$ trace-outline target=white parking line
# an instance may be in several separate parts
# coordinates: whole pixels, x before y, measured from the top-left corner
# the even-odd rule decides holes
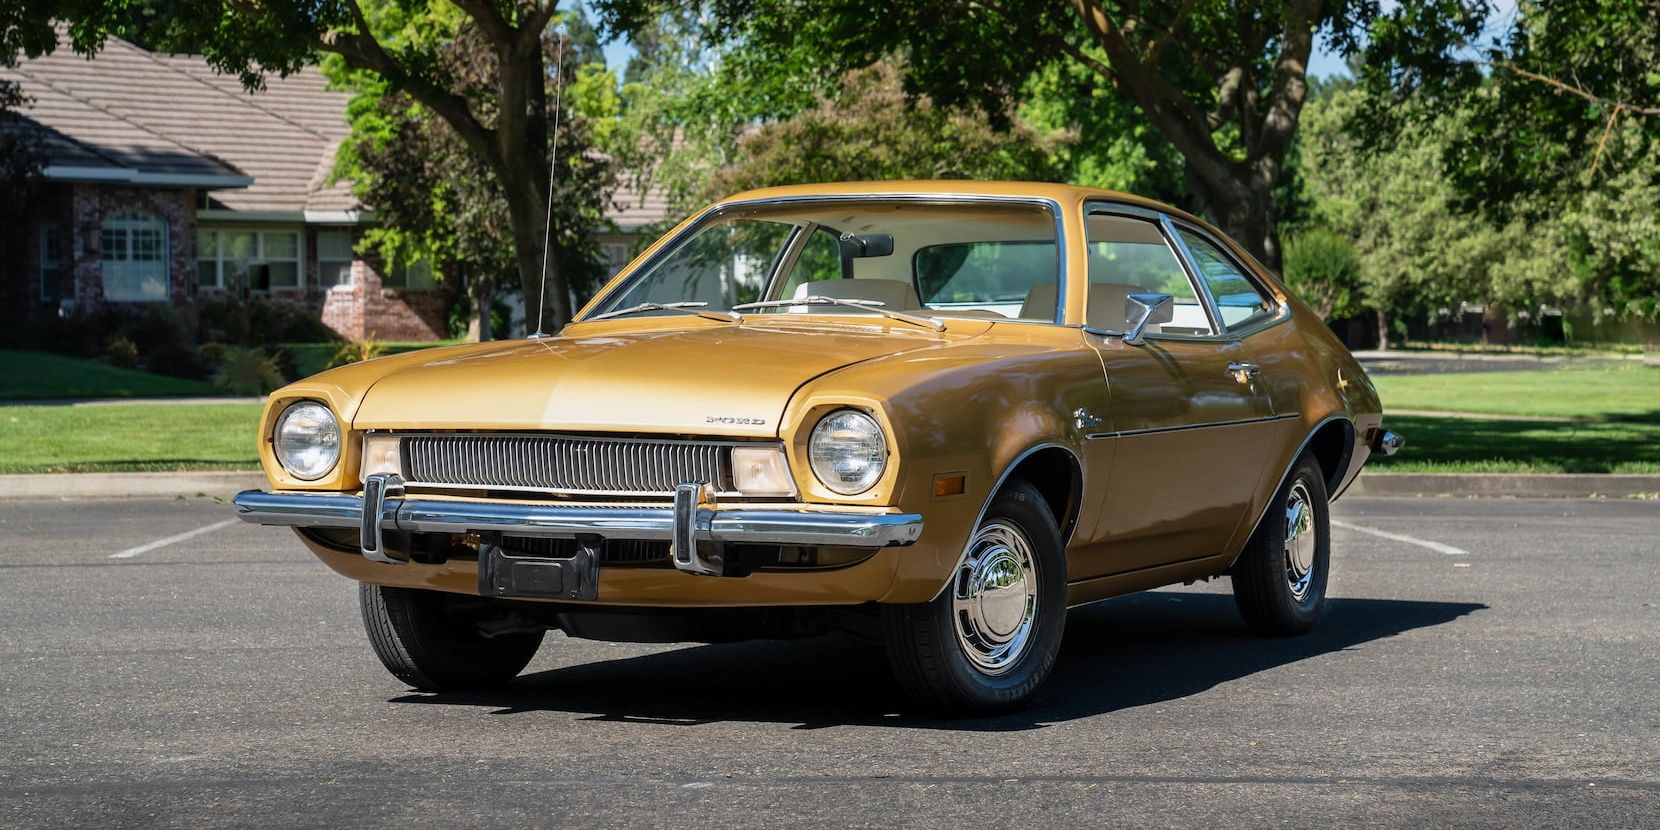
[[[1341,527],[1377,537],[1419,546],[1448,555],[1468,555],[1468,551],[1438,542],[1420,539],[1407,535],[1394,533],[1341,521],[1331,518],[1330,524],[1337,527]]]
[[[236,519],[230,519],[174,535],[143,545],[131,548],[112,554],[107,558],[116,559],[124,559],[136,557],[148,552],[238,523]]]

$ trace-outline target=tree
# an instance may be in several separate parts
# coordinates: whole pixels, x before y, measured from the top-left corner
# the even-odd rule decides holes
[[[1065,139],[1045,138],[1022,126],[996,130],[984,111],[938,108],[925,98],[908,103],[900,84],[898,67],[884,63],[846,73],[835,98],[822,97],[816,105],[789,118],[760,125],[737,140],[736,161],[714,175],[705,195],[711,199],[754,187],[841,180],[875,180],[915,178],[1056,179],[1058,171],[1051,159],[1051,150]]]
[[[266,72],[291,73],[321,54],[336,56],[346,67],[381,78],[389,91],[406,95],[440,118],[492,175],[506,203],[516,267],[528,310],[542,306],[543,228],[547,212],[549,124],[545,37],[558,0],[221,0],[217,2],[156,3],[151,0],[12,0],[0,5],[0,59],[22,53],[34,57],[56,48],[56,24],[66,22],[73,48],[80,54],[95,55],[107,36],[130,24],[136,7],[153,7],[158,14],[148,23],[150,40],[164,49],[202,54],[217,69],[239,75],[247,88],[258,89]],[[487,43],[495,65],[486,82],[492,90],[487,109],[442,58],[443,47],[467,29]],[[568,319],[571,312],[565,274],[555,268],[549,275],[548,311],[557,322]]]
[[[471,310],[470,339],[491,340],[491,311],[501,276],[515,272],[515,248],[507,200],[495,176],[449,126],[407,94],[390,90],[378,75],[355,72],[332,60],[326,67],[336,82],[359,92],[350,109],[352,138],[339,155],[338,173],[352,181],[360,198],[377,209],[379,224],[366,232],[365,241],[389,263],[423,260],[464,281]],[[563,95],[556,140],[559,169],[555,182],[551,227],[555,264],[579,302],[591,289],[600,269],[591,230],[604,221],[605,200],[614,181],[607,158],[591,151],[590,120],[572,109],[578,94]],[[488,82],[496,63],[487,43],[475,31],[464,30],[440,48],[439,55],[449,76],[456,78],[481,113],[494,110],[494,87]],[[549,65],[564,56],[559,71],[571,76],[584,51],[554,41],[547,44]],[[553,121],[552,98],[546,118]]]
[[[1213,0],[1161,3],[1138,0],[1072,0],[1068,3],[1012,4],[999,0],[940,3],[933,0],[900,0],[873,5],[865,0],[704,0],[710,31],[740,45],[741,66],[764,87],[820,84],[827,70],[846,71],[899,51],[906,59],[908,88],[946,106],[978,101],[988,112],[1003,112],[1007,101],[1033,74],[1058,61],[1087,69],[1097,87],[1131,102],[1183,158],[1186,183],[1200,209],[1265,262],[1279,265],[1275,196],[1307,94],[1306,68],[1316,36],[1325,36],[1342,54],[1368,55],[1400,77],[1466,71],[1455,51],[1480,34],[1488,4],[1474,0],[1407,0],[1385,10],[1379,0],[1288,0],[1243,4]],[[601,6],[610,25],[631,31],[657,12],[661,0],[613,0]]]
[[[1309,304],[1320,317],[1328,322],[1355,316],[1361,312],[1361,262],[1352,244],[1344,237],[1324,227],[1313,227],[1287,237],[1284,247],[1283,276],[1288,287],[1299,297]]]

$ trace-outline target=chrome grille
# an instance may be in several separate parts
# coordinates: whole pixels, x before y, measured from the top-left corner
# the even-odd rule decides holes
[[[671,497],[676,485],[687,482],[709,482],[719,493],[729,492],[728,443],[640,439],[617,439],[525,434],[445,434],[402,436],[400,451],[404,476],[410,486],[473,489],[519,489],[578,495],[653,496]]]

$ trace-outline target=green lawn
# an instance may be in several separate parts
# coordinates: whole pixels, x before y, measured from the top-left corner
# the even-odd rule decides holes
[[[203,396],[218,394],[210,384],[116,367],[94,361],[78,359],[44,352],[0,350],[0,399],[30,399],[117,397]]]
[[[111,404],[83,406],[0,406],[0,473],[90,472],[95,471],[161,471],[257,468],[257,426],[260,404]]]
[[[1374,458],[1373,469],[1403,472],[1660,473],[1660,369],[1634,364],[1609,368],[1569,368],[1535,371],[1455,373],[1374,377],[1385,407],[1385,423],[1407,437],[1407,445],[1395,458]],[[1556,418],[1539,421],[1387,414],[1395,409]]]
[[[1660,424],[1660,368],[1646,367],[1634,361],[1614,368],[1566,368],[1536,371],[1452,373],[1411,375],[1373,375],[1386,410],[1403,409],[1466,412],[1488,414],[1545,416],[1602,420],[1640,420]]]
[[[1552,422],[1393,415],[1385,414],[1385,424],[1407,438],[1407,444],[1395,457],[1374,456],[1367,469],[1392,472],[1628,473],[1660,474],[1660,423],[1620,421]]]

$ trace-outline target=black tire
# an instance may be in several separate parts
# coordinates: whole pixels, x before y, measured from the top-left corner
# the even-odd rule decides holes
[[[1057,523],[1041,495],[1028,483],[1019,480],[1009,483],[992,502],[947,587],[932,602],[882,606],[883,634],[890,666],[908,700],[918,713],[947,716],[978,715],[1016,710],[1028,704],[1053,669],[1063,634],[1066,615],[1066,562]],[[1023,615],[1010,631],[1025,631],[1024,646],[1006,655],[1007,665],[987,669],[969,655],[974,649],[982,661],[995,659],[966,642],[959,628],[956,600],[975,571],[974,561],[984,562],[1000,555],[994,552],[976,556],[988,534],[1005,534],[1008,528],[1015,528],[1028,543],[1035,584],[1027,596],[1024,578],[1013,587],[992,588],[1006,598],[1019,597],[1019,606],[1004,602],[995,606],[1005,614],[978,612],[983,622],[988,616],[1000,623],[1010,620],[1007,609],[1032,607],[1029,627]],[[1021,557],[1014,551],[1002,564]],[[988,634],[1004,637],[993,625]],[[999,567],[995,560],[986,567]]]
[[[359,590],[362,615],[371,646],[387,670],[404,683],[424,691],[463,691],[503,685],[517,676],[534,656],[543,638],[543,632],[515,632],[486,637],[478,629],[476,607],[485,600],[435,591],[380,586],[362,583]]]
[[[1305,452],[1268,506],[1263,519],[1230,572],[1236,603],[1247,625],[1257,633],[1270,636],[1287,636],[1305,633],[1315,625],[1325,606],[1330,557],[1329,503],[1324,474],[1314,456]],[[1295,520],[1303,534],[1313,533],[1312,544],[1303,546],[1295,554],[1286,541]],[[1290,514],[1294,501],[1306,505],[1306,513],[1295,518]],[[1310,570],[1302,570],[1303,561],[1308,563]]]

